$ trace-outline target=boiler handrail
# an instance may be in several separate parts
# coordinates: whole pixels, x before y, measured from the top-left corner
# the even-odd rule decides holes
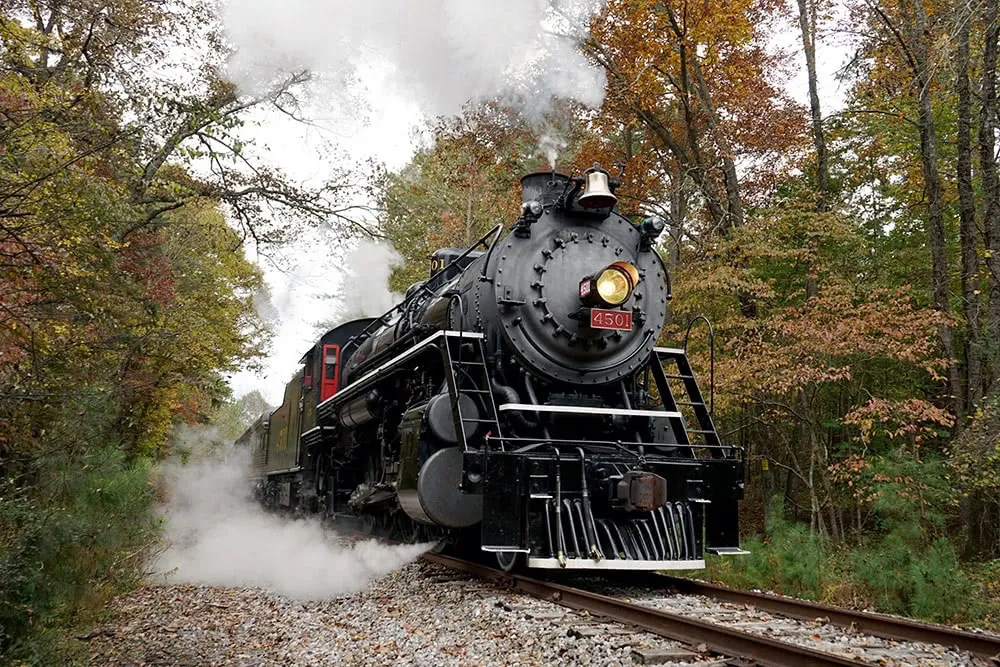
[[[503,225],[498,223],[488,232],[481,237],[461,254],[450,262],[436,275],[423,282],[420,288],[371,322],[363,331],[348,340],[344,345],[344,349],[351,346],[355,347],[368,338],[382,326],[388,324],[390,316],[404,308],[417,298],[425,293],[433,295],[433,289],[427,285],[438,275],[446,275],[447,270],[465,258],[477,248],[481,246],[490,250],[497,242],[504,229]],[[489,236],[494,237],[487,243]],[[464,267],[460,273],[464,273]]]

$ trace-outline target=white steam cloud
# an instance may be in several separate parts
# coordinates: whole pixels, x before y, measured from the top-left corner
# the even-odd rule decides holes
[[[393,292],[389,289],[390,279],[394,270],[404,264],[404,260],[389,242],[363,239],[347,254],[343,268],[344,272],[339,296],[340,304],[338,318],[341,322],[356,318],[380,316],[403,299],[403,295]]]
[[[170,498],[163,509],[169,545],[154,567],[168,581],[222,586],[262,588],[295,599],[319,599],[363,590],[373,578],[384,575],[417,558],[429,545],[386,545],[370,540],[348,544],[314,518],[294,520],[265,513],[251,497],[246,452],[230,450],[225,458],[207,458],[185,465],[174,463],[166,465],[163,471]],[[195,445],[191,451],[204,449]]]
[[[568,142],[565,138],[560,136],[551,130],[545,130],[539,139],[538,152],[547,159],[551,168],[555,169],[558,155],[560,151],[566,148]]]
[[[498,97],[520,109],[530,121],[538,122],[551,107],[552,98],[574,99],[595,109],[603,101],[605,74],[589,62],[567,36],[602,10],[605,0],[413,0],[401,2],[397,0],[284,0],[227,0],[224,24],[237,52],[230,64],[232,78],[245,89],[258,90],[283,74],[307,68],[341,82],[372,66],[386,70],[390,85],[418,105],[426,115],[457,114],[465,103]]]
[[[326,295],[326,299],[334,302],[333,315],[316,322],[316,334],[321,334],[350,320],[369,317],[378,317],[403,300],[404,295],[391,291],[389,286],[392,272],[404,264],[404,259],[389,242],[362,239],[346,254],[340,267],[339,286],[333,293]]]

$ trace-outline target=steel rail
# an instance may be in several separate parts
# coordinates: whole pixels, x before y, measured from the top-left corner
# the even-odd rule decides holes
[[[993,658],[1000,656],[1000,635],[978,633],[936,624],[836,607],[814,602],[764,593],[744,591],[693,579],[663,575],[657,580],[682,593],[702,595],[725,601],[751,605],[757,608],[797,619],[814,621],[818,618],[828,619],[830,623],[885,638],[956,647],[982,657]],[[639,585],[648,586],[658,579],[646,576]],[[629,580],[638,583],[634,577]]]
[[[515,574],[507,574],[486,566],[440,554],[428,553],[423,556],[426,561],[472,574],[482,578],[510,585],[514,589],[538,598],[571,608],[581,610],[694,646],[702,644],[711,651],[732,657],[748,659],[758,664],[777,667],[804,666],[856,666],[868,663],[769,638],[740,631],[729,627],[634,604],[608,596]]]

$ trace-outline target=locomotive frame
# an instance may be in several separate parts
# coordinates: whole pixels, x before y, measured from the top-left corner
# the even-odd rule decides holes
[[[667,272],[655,250],[656,224],[636,225],[614,211],[613,185],[596,165],[583,179],[547,172],[522,178],[523,213],[505,234],[500,224],[466,250],[442,249],[435,254],[431,278],[410,288],[405,299],[380,317],[349,322],[328,332],[302,357],[302,367],[288,385],[282,407],[257,421],[238,442],[254,450],[253,476],[263,502],[369,528],[407,540],[450,539],[493,554],[501,568],[666,570],[704,568],[704,553],[739,554],[738,503],[743,493],[743,449],[723,445],[684,349],[656,347],[671,291]],[[593,323],[597,311],[611,314],[607,327]]]

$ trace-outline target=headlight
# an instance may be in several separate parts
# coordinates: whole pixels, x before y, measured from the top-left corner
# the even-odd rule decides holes
[[[596,273],[594,277],[584,278],[580,285],[580,298],[586,303],[592,303],[596,302],[604,305],[615,306],[622,304],[630,297],[639,280],[639,273],[635,266],[627,262],[615,262]]]
[[[631,291],[628,276],[622,271],[614,267],[603,270],[596,279],[596,285],[599,298],[609,305],[618,305],[624,302],[629,296]]]

